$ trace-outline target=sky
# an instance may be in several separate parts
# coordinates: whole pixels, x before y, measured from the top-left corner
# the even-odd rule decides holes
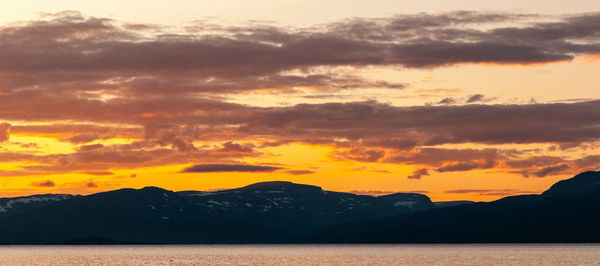
[[[215,190],[239,187],[262,181],[284,180],[359,194],[379,195],[403,192],[425,193],[434,200],[492,200],[511,195],[541,193],[554,183],[583,171],[600,169],[600,3],[596,1],[373,1],[237,1],[104,1],[100,6],[89,1],[18,1],[3,4],[0,14],[0,197],[50,193],[89,194],[126,187],[156,186],[172,190]]]

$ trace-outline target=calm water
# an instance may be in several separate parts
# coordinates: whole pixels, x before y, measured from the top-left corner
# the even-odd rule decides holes
[[[8,246],[0,247],[0,264],[5,265],[208,265],[379,265],[600,265],[600,245],[578,245],[573,245],[220,245],[208,246],[198,245],[176,246]]]

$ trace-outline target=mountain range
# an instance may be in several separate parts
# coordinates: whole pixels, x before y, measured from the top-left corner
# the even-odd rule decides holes
[[[50,194],[11,198],[0,198],[0,244],[193,244],[216,243],[474,243],[567,242],[600,242],[600,176],[600,172],[590,171],[557,183],[541,194],[508,197],[492,202],[477,202],[463,201],[434,203],[425,195],[413,193],[397,193],[378,197],[323,190],[319,187],[280,181],[257,183],[241,188],[211,192],[197,191],[185,191],[175,192],[155,187],[136,189],[121,189],[84,196],[59,194]]]

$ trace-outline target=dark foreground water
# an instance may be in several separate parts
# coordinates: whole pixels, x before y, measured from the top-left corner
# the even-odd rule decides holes
[[[600,245],[577,244],[555,245],[536,244],[532,245],[222,245],[126,246],[0,246],[0,264],[5,265],[600,265]]]

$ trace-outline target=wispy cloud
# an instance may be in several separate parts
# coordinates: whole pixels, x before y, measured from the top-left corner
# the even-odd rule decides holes
[[[181,171],[183,173],[198,173],[221,172],[272,172],[283,168],[278,167],[266,166],[259,165],[237,164],[199,164],[186,168]]]

